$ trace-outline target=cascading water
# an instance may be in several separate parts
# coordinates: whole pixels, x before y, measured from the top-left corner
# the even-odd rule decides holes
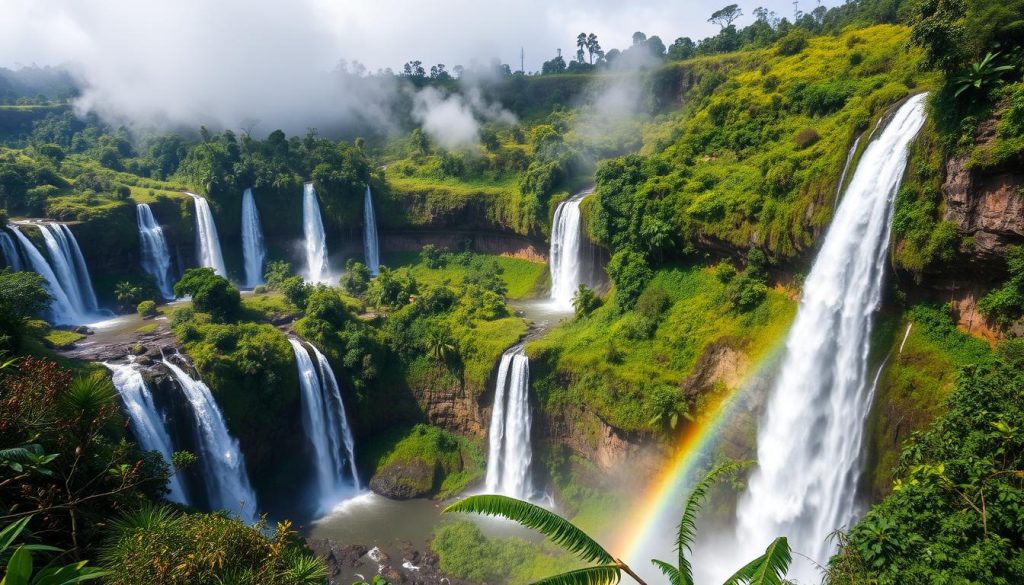
[[[307,264],[307,277],[310,282],[323,282],[329,278],[328,257],[326,238],[316,191],[312,182],[304,183],[303,192],[303,226]]]
[[[16,246],[13,240],[6,231],[0,230],[0,249],[3,253],[7,267],[14,271],[19,271],[23,270],[23,265]]]
[[[345,412],[339,386],[332,370],[325,357],[314,346],[312,355],[304,343],[295,338],[289,338],[295,356],[300,386],[303,412],[302,419],[304,431],[313,447],[321,511],[329,509],[345,491],[352,492],[359,490],[358,474],[355,467],[354,442]],[[346,472],[351,475],[351,481],[345,481]]]
[[[34,224],[40,229],[53,264],[49,262],[30,240],[23,234],[18,226],[9,226],[19,245],[29,268],[43,276],[46,288],[53,298],[48,311],[48,319],[55,324],[82,324],[95,319],[96,300],[85,264],[73,235],[66,227],[58,224]]]
[[[487,492],[505,495],[521,499],[530,499],[533,494],[530,475],[530,468],[532,457],[531,439],[532,419],[529,402],[529,362],[523,345],[518,345],[504,352],[500,361],[489,433],[489,449],[486,479]]]
[[[199,266],[213,268],[218,275],[226,277],[227,273],[221,250],[217,229],[214,220],[208,201],[194,193],[188,193],[194,201]]]
[[[834,208],[837,208],[839,203],[839,199],[842,194],[846,177],[862,136],[858,136],[855,140],[848,152],[838,183],[835,195]]]
[[[380,265],[377,227],[371,191],[368,184],[365,189],[364,200],[364,251],[366,264],[371,274],[375,276],[379,274]]]
[[[53,223],[49,224],[36,224],[42,234],[50,259],[50,264],[58,280],[78,314],[85,315],[96,311],[97,304],[90,277],[76,240],[67,227],[61,224]]]
[[[103,363],[112,373],[112,381],[122,400],[138,442],[143,450],[159,452],[167,464],[171,465],[174,448],[162,417],[156,408],[150,389],[137,366],[133,364],[123,364]],[[187,492],[178,475],[173,473],[168,481],[169,494],[167,499],[184,504],[188,504]]]
[[[210,390],[203,382],[194,379],[178,366],[165,358],[161,361],[171,372],[191,406],[197,433],[198,456],[203,469],[203,473],[208,499],[212,509],[226,509],[236,514],[244,521],[251,524],[258,520],[256,495],[251,486],[247,473],[244,460],[237,441],[228,431],[222,414]]]
[[[908,146],[925,121],[924,95],[916,95],[899,108],[881,135],[866,148],[805,284],[800,308],[788,337],[785,356],[758,432],[758,466],[738,504],[736,536],[745,559],[757,556],[774,536],[787,536],[794,550],[823,565],[833,550],[826,538],[835,528],[849,527],[858,515],[856,492],[862,465],[862,439],[873,392],[866,370],[873,315],[879,304],[890,231],[892,202],[905,169]],[[805,583],[820,578],[813,566],[796,556],[789,576]]]
[[[140,244],[140,254],[141,264],[146,273],[153,277],[162,296],[166,299],[173,299],[174,297],[171,279],[171,259],[168,246],[161,227],[156,220],[149,205],[142,203],[137,205],[136,213]]]
[[[249,288],[253,288],[263,283],[263,267],[266,253],[264,243],[264,239],[259,214],[251,188],[246,188],[243,194],[241,217],[242,243],[244,264],[245,286]]]
[[[550,250],[550,273],[552,283],[550,297],[553,303],[566,310],[572,309],[572,300],[582,280],[582,265],[580,252],[582,237],[580,203],[590,192],[586,191],[561,202],[556,209],[553,220]]]

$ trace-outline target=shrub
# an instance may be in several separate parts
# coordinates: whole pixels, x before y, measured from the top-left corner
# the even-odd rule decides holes
[[[1007,258],[1009,273],[1009,278],[1004,284],[985,295],[978,303],[978,309],[985,317],[993,320],[1002,327],[1007,326],[1024,315],[1024,246],[1018,246],[1009,251]]]
[[[503,583],[507,581],[509,574],[513,572],[530,558],[531,547],[526,541],[516,538],[492,539],[485,536],[479,527],[469,521],[460,521],[443,525],[437,531],[430,547],[438,554],[441,569],[447,574],[476,583]]]
[[[804,149],[816,143],[820,138],[819,132],[812,128],[806,128],[799,132],[796,137],[796,143],[799,149]]]
[[[186,270],[182,278],[174,287],[175,296],[191,296],[194,308],[198,311],[210,314],[213,319],[220,321],[231,319],[237,314],[240,307],[240,292],[224,278],[216,274],[212,268],[191,268]]]
[[[270,290],[277,290],[280,286],[282,282],[292,274],[291,266],[286,261],[271,261],[267,263],[264,274],[266,285]]]
[[[791,56],[800,53],[808,44],[808,33],[801,28],[795,28],[779,41],[777,50],[777,54],[781,56]]]
[[[257,285],[253,290],[253,294],[258,295],[262,295],[267,293],[269,289],[266,285]]]
[[[576,318],[582,318],[587,316],[602,305],[601,300],[592,289],[581,283],[578,288],[572,300]]]
[[[624,249],[614,254],[608,266],[608,273],[615,285],[615,299],[617,310],[622,311],[631,309],[653,275],[652,271],[643,255],[630,249]]]
[[[635,310],[640,314],[648,319],[655,321],[659,320],[666,309],[670,306],[671,302],[667,292],[662,288],[658,286],[653,286],[645,289],[638,299]]]
[[[141,302],[137,306],[137,312],[141,317],[146,318],[155,317],[158,313],[156,303],[151,300],[146,300]]]
[[[306,302],[312,290],[312,286],[308,284],[299,276],[292,276],[281,281],[279,288],[283,293],[286,300],[295,307],[301,310],[305,308]]]
[[[367,291],[371,277],[370,271],[366,265],[350,258],[346,263],[346,271],[340,280],[340,284],[347,293],[360,298]]]
[[[446,250],[438,247],[432,244],[427,244],[421,249],[420,256],[421,260],[428,268],[435,269],[443,268],[446,264]]]

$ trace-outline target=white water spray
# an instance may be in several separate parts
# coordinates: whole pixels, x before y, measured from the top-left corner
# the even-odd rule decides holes
[[[253,288],[263,283],[263,270],[266,253],[264,243],[264,239],[259,214],[251,188],[246,188],[243,194],[241,216],[241,231],[244,267],[245,287]]]
[[[328,510],[343,496],[358,491],[359,484],[354,455],[354,442],[345,412],[339,386],[332,370],[325,357],[314,346],[312,355],[306,344],[295,338],[288,338],[295,356],[301,392],[303,429],[313,448],[321,511]],[[345,474],[351,475],[351,481],[346,481]]]
[[[323,282],[329,278],[328,255],[325,233],[316,191],[312,182],[308,182],[303,185],[303,228],[305,240],[305,249],[307,261],[307,279],[312,282]]]
[[[581,247],[582,237],[580,203],[591,191],[584,191],[560,203],[556,209],[553,220],[549,259],[551,279],[552,283],[550,297],[554,304],[565,310],[572,309],[572,301],[582,280],[582,270]]]
[[[182,369],[165,358],[161,361],[171,372],[191,406],[197,433],[198,455],[202,468],[209,503],[213,510],[226,509],[236,514],[245,522],[251,524],[258,520],[256,496],[249,481],[243,457],[236,439],[230,435],[222,414],[209,388],[201,381],[192,378]]]
[[[171,466],[174,449],[163,419],[155,406],[150,388],[136,365],[132,364],[116,364],[103,362],[103,365],[112,372],[112,381],[124,404],[125,410],[131,422],[131,427],[141,448],[147,451],[158,451],[167,464]],[[173,473],[168,480],[169,495],[167,499],[184,504],[188,504],[187,492],[178,475]]]
[[[379,274],[380,265],[378,235],[371,190],[367,183],[364,196],[364,251],[366,264],[371,274],[375,276]]]
[[[892,201],[905,170],[908,146],[925,120],[924,95],[916,95],[901,106],[880,136],[866,148],[806,282],[800,308],[787,340],[785,357],[758,431],[758,467],[738,505],[736,535],[744,560],[757,556],[774,536],[787,536],[794,550],[824,565],[833,551],[826,538],[835,529],[852,525],[859,513],[855,492],[861,475],[864,425],[872,400],[872,388],[866,372],[873,316],[879,304],[890,231]],[[806,583],[820,578],[813,566],[795,555],[789,577]]]
[[[489,449],[486,478],[486,490],[490,493],[500,494],[522,499],[530,499],[533,494],[530,470],[532,455],[531,439],[532,419],[529,402],[529,362],[523,345],[518,345],[504,352],[500,361],[489,433]]]
[[[222,254],[216,226],[208,201],[204,198],[192,193],[188,193],[194,200],[198,255],[199,266],[212,268],[220,276],[227,277],[226,269]]]
[[[140,260],[144,271],[153,277],[162,296],[166,299],[173,299],[174,297],[171,279],[171,259],[168,246],[161,227],[157,222],[148,204],[139,203],[136,210],[140,244]]]

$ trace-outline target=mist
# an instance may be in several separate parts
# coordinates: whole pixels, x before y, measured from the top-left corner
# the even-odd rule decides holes
[[[74,75],[83,92],[74,105],[79,113],[94,112],[110,122],[136,126],[252,128],[259,135],[280,127],[293,135],[313,126],[321,130],[354,125],[374,125],[388,130],[394,121],[392,106],[404,90],[396,78],[338,72],[338,62],[360,63],[360,71],[399,70],[405,61],[420,60],[426,65],[486,63],[496,59],[516,70],[536,71],[561,48],[566,55],[574,53],[576,35],[582,30],[598,34],[605,49],[628,47],[634,30],[660,36],[667,45],[678,36],[698,38],[718,32],[706,19],[722,2],[705,0],[685,4],[664,0],[630,3],[597,0],[584,6],[554,5],[536,0],[479,4],[465,0],[444,0],[434,3],[380,0],[371,4],[330,0],[255,0],[119,2],[115,0],[0,0],[0,66],[63,65]],[[443,144],[463,144],[474,136],[473,120],[503,119],[498,104],[475,103],[468,94],[461,97],[421,95],[419,121]],[[788,1],[774,0],[762,4],[785,15],[792,10]]]

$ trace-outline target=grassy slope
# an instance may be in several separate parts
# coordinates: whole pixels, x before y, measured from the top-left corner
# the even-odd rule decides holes
[[[723,341],[746,354],[754,364],[764,356],[785,333],[796,306],[782,292],[772,291],[761,307],[746,316],[732,313],[723,299],[725,287],[707,267],[677,267],[660,270],[649,286],[665,288],[672,303],[651,339],[630,339],[628,329],[636,313],[616,316],[609,302],[587,319],[569,321],[527,347],[531,358],[552,364],[556,378],[568,381],[568,387],[548,386],[540,394],[546,408],[555,408],[565,400],[585,405],[603,420],[620,429],[631,430],[647,429],[650,421],[657,412],[651,399],[660,389],[675,393],[692,371],[703,350],[714,342]],[[613,344],[621,357],[616,364],[607,360],[609,344]]]
[[[909,93],[922,91],[934,83],[933,78],[917,71],[918,50],[906,48],[909,29],[900,26],[880,25],[835,36],[814,37],[805,50],[793,56],[780,56],[775,47],[687,61],[701,79],[693,105],[645,128],[643,152],[669,163],[672,172],[664,178],[650,180],[642,189],[671,199],[677,225],[687,237],[694,233],[742,247],[758,244],[780,256],[790,256],[812,244],[816,230],[824,226],[831,217],[834,192],[849,146],[880,112]],[[801,147],[796,138],[804,130],[813,130],[820,137],[810,146]],[[708,96],[700,85],[720,82]]]
[[[511,299],[521,299],[534,295],[543,284],[548,269],[546,264],[516,258],[478,254],[473,255],[477,257],[492,259],[502,271],[500,277],[505,283],[508,289],[507,297]],[[411,274],[421,283],[429,285],[439,285],[447,281],[452,284],[457,284],[473,273],[473,269],[459,264],[451,263],[442,268],[437,269],[429,268],[421,259],[418,253],[391,253],[389,257],[389,266],[396,268],[408,268]]]

